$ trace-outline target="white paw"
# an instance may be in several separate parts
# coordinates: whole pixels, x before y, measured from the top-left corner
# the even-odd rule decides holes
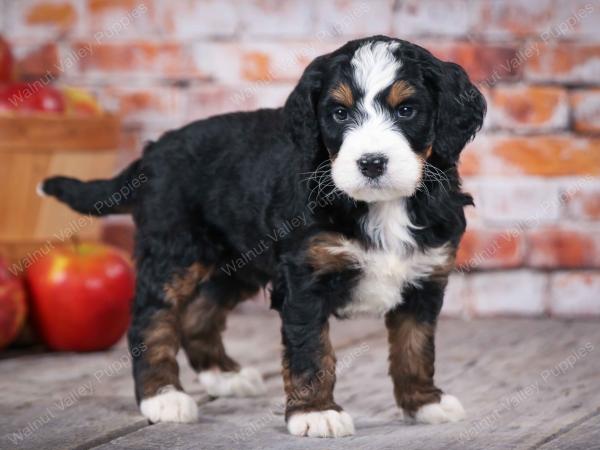
[[[47,197],[48,195],[44,192],[43,187],[43,181],[42,181],[38,183],[36,187],[36,192],[39,197]]]
[[[325,410],[327,411],[310,412],[306,413],[296,413],[289,418],[287,424],[288,431],[293,435],[299,436],[318,437],[339,437],[353,435],[355,431],[352,418],[346,411]]]
[[[173,387],[162,388],[156,396],[142,400],[140,404],[141,413],[153,423],[162,422],[195,422],[198,418],[198,409],[196,403],[191,396],[183,392],[175,390]]]
[[[266,390],[261,374],[256,369],[248,367],[238,372],[223,372],[218,369],[214,369],[200,372],[198,376],[199,381],[204,387],[209,395],[217,397],[250,397],[264,394]]]
[[[433,403],[422,406],[415,415],[415,420],[418,422],[432,424],[436,424],[459,421],[465,417],[465,411],[459,400],[455,397],[451,395],[443,394],[439,403]]]

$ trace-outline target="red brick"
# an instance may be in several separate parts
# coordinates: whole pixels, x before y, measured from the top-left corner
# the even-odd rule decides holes
[[[470,143],[463,151],[460,157],[459,162],[459,171],[462,176],[471,176],[480,174],[481,168],[479,157],[479,153],[477,150],[478,147],[476,143]]]
[[[525,0],[484,0],[479,2],[477,10],[480,14],[476,21],[475,32],[485,38],[502,39],[527,37],[542,43],[578,38],[596,38],[600,35],[597,25],[600,14],[600,9],[588,0],[570,0],[566,1],[546,0],[529,1]]]
[[[564,227],[539,228],[527,232],[528,249],[527,262],[531,267],[550,268],[577,268],[596,267],[600,266],[600,228]]]
[[[219,82],[234,83],[249,81],[253,82],[296,81],[306,67],[314,58],[335,48],[340,43],[336,42],[321,43],[313,40],[304,42],[300,41],[276,43],[257,42],[231,43],[202,42],[195,45],[193,50],[196,71]]]
[[[133,9],[140,4],[138,0],[87,0],[86,2],[89,13],[94,14],[103,14],[109,11],[118,10],[124,13]],[[144,0],[144,4],[148,4],[153,0]],[[93,16],[94,19],[99,17]]]
[[[260,83],[253,83],[244,85],[233,85],[205,84],[192,88],[188,93],[188,102],[189,108],[186,117],[190,120],[194,120],[228,112],[240,110],[252,110],[263,107],[275,107],[282,106],[294,86],[290,84]]]
[[[576,220],[600,220],[600,184],[597,180],[593,181],[590,179],[584,179],[569,188],[563,188],[562,197],[564,199],[565,215],[569,218]]]
[[[78,31],[81,24],[82,12],[82,4],[75,0],[22,0],[5,2],[5,7],[1,14],[6,15],[5,21],[10,36],[14,39],[55,39],[59,37],[63,37]]]
[[[53,25],[62,28],[67,28],[71,27],[77,18],[77,14],[73,5],[66,3],[40,2],[31,7],[27,12],[26,19],[27,24],[32,25]]]
[[[572,92],[570,98],[572,110],[573,124],[573,128],[577,131],[583,133],[600,133],[600,88],[594,89],[580,89]]]
[[[246,0],[241,2],[236,3],[240,9],[241,25],[241,29],[244,34],[255,36],[296,37],[314,35],[313,22],[313,2],[295,1],[263,0]]]
[[[574,272],[559,272],[551,275],[550,313],[554,315],[564,317],[596,316],[600,314],[600,272],[596,271],[578,271]]]
[[[143,36],[156,35],[159,29],[156,19],[156,12],[153,0],[145,0],[141,2],[137,0],[86,0],[87,15],[86,32],[91,35],[99,42],[124,38],[139,38]]]
[[[239,92],[239,97],[235,97],[238,93],[230,86],[225,86],[217,84],[205,84],[190,89],[188,93],[189,99],[189,107],[188,116],[192,119],[198,119],[210,116],[224,113],[228,111],[251,109],[251,104],[254,100],[255,91]]]
[[[165,33],[172,38],[184,40],[200,38],[210,36],[226,37],[231,36],[238,30],[240,21],[239,10],[235,2],[219,0],[180,0],[163,2],[160,15],[162,19]]]
[[[87,73],[101,73],[132,74],[141,75],[145,77],[176,76],[193,76],[191,62],[181,45],[176,43],[167,42],[134,41],[136,42],[97,44],[93,42],[80,42],[73,44],[70,50],[71,55],[78,53],[83,56],[75,58],[80,72]]]
[[[176,120],[181,120],[186,111],[186,104],[187,95],[181,90],[176,88],[160,87],[133,88],[121,87],[109,87],[104,90],[102,94],[102,100],[104,104],[111,105],[112,109],[118,113],[126,125],[137,124],[146,124],[150,122],[161,123],[166,126]]]
[[[261,52],[252,52],[252,51],[245,54],[243,58],[241,70],[243,79],[254,81],[267,80],[272,72],[271,71],[271,64],[269,55]]]
[[[316,39],[321,40],[351,36],[362,37],[377,34],[390,34],[392,29],[392,18],[393,0],[374,0],[367,2],[360,0],[331,0],[316,3]]]
[[[463,150],[459,167],[462,176],[489,175],[531,175],[553,177],[575,175],[600,175],[600,138],[590,137],[580,137],[565,135],[515,136],[486,134],[481,134]]]
[[[556,6],[554,0],[538,0],[534,1],[520,0],[505,0],[501,1],[493,0],[482,0],[479,9],[480,16],[477,19],[477,32],[487,36],[496,38],[501,37],[522,37],[536,35],[542,32],[548,27],[554,23],[555,14],[554,13]]]
[[[519,50],[516,46],[497,44],[485,44],[465,42],[456,42],[444,43],[424,41],[420,43],[440,59],[454,62],[462,66],[473,80],[482,82],[489,86],[494,85],[500,81],[510,81],[520,78],[523,66],[522,62],[526,57],[525,51],[529,48]]]
[[[579,138],[563,135],[546,135],[544,136],[516,137],[485,137],[476,145],[474,153],[477,160],[476,168],[479,174],[504,175],[520,175],[524,174],[546,176],[587,175],[600,175],[600,138]]]
[[[526,78],[537,81],[571,83],[585,83],[596,84],[600,78],[600,44],[591,44],[559,43],[561,44],[540,45],[538,54],[526,61],[524,73]]]
[[[555,87],[527,86],[521,85],[519,86],[498,86],[491,90],[489,113],[494,128],[518,131],[536,131],[536,132],[567,129],[569,117],[569,104],[566,90]]]
[[[48,77],[56,80],[62,73],[59,69],[59,50],[56,43],[47,43],[39,46],[37,45],[32,46],[30,45],[23,46],[18,43],[14,50],[21,55],[17,60],[16,71],[18,79],[27,80],[33,80]]]
[[[457,256],[456,263],[457,270],[461,272],[483,269],[500,268],[509,268],[516,267],[522,264],[523,260],[523,240],[521,235],[508,229],[502,230],[494,230],[475,228],[469,228],[461,240]]]
[[[537,316],[543,315],[546,310],[546,301],[548,293],[548,279],[545,274],[529,270],[521,270],[517,271],[505,271],[485,273],[470,274],[469,284],[472,297],[470,307],[472,315],[482,317],[514,315]]]
[[[479,3],[474,3],[467,0],[435,0],[428,2],[416,0],[406,0],[398,3],[397,9],[394,14],[394,34],[400,36],[427,36],[431,35],[454,36],[466,36],[473,30],[480,7]]]

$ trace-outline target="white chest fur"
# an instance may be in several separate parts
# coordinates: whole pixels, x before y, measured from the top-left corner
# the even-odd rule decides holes
[[[409,219],[404,201],[396,200],[392,202],[382,202],[370,205],[369,213],[363,224],[364,230],[376,245],[372,248],[366,249],[357,242],[345,241],[337,251],[350,255],[362,272],[361,278],[352,293],[350,302],[337,313],[343,316],[351,316],[364,313],[382,315],[404,301],[401,292],[406,285],[416,285],[437,269],[447,264],[450,257],[450,249],[446,246],[420,251],[408,229],[415,228]]]

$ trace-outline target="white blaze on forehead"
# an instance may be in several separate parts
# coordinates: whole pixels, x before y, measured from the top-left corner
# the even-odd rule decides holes
[[[363,105],[367,107],[371,105],[376,95],[380,92],[388,87],[395,81],[396,75],[402,64],[393,54],[399,47],[399,43],[395,42],[370,42],[360,47],[355,53],[351,61],[354,72],[355,81],[364,93]]]
[[[381,105],[377,105],[376,96],[393,84],[402,65],[394,54],[400,44],[396,42],[369,42],[356,50],[351,61],[354,80],[363,93],[363,98],[356,104],[361,114],[345,131],[344,139],[337,156],[332,165],[332,178],[337,187],[355,199],[370,202],[389,200],[413,194],[420,180],[422,164],[413,151],[409,142],[394,122],[392,115]],[[357,162],[363,155],[371,153],[382,154],[387,160],[386,171],[372,183],[359,170]]]

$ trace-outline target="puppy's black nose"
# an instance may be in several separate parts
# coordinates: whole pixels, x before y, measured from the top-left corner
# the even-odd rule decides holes
[[[382,175],[385,171],[388,160],[386,156],[376,153],[369,153],[361,156],[357,163],[360,170],[363,175],[369,178],[376,178]]]

